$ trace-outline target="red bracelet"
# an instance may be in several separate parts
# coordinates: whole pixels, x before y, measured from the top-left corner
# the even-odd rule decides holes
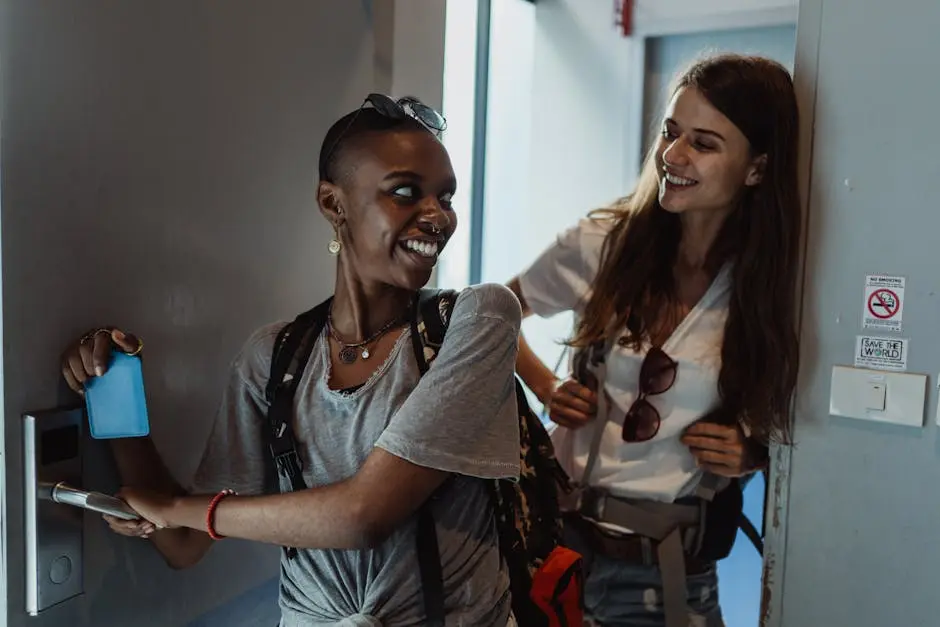
[[[225,489],[215,495],[208,505],[206,516],[206,526],[208,535],[214,540],[222,540],[225,536],[219,535],[215,530],[214,525],[215,511],[219,503],[226,497],[232,495],[236,495],[237,493],[230,489]]]

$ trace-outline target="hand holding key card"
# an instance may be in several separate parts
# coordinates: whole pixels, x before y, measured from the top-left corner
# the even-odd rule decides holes
[[[93,438],[104,439],[141,437],[149,435],[149,422],[140,357],[113,350],[110,356],[110,362],[104,374],[89,379],[85,384],[85,399],[90,431]]]

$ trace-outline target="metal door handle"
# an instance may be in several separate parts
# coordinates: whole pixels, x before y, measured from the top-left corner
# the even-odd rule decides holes
[[[140,516],[126,503],[122,500],[102,493],[84,491],[73,487],[64,482],[53,483],[39,482],[39,498],[96,512],[124,520],[139,520]]]

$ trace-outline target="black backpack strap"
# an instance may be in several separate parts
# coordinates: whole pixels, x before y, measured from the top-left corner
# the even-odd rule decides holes
[[[739,521],[739,526],[741,530],[750,541],[760,555],[763,556],[764,550],[764,543],[760,533],[756,528],[752,521],[742,512]]]
[[[293,492],[308,488],[302,476],[302,462],[298,452],[292,424],[293,414],[293,400],[314,346],[326,323],[331,299],[297,316],[294,321],[284,327],[277,336],[271,362],[271,368],[265,394],[268,405],[267,423],[263,431],[273,466],[271,473],[273,488],[282,492],[280,477],[288,478]],[[286,547],[287,555],[292,558],[297,552],[293,547]]]
[[[444,593],[442,567],[435,524],[429,501],[419,509],[416,528],[417,544],[417,555],[422,585],[422,590],[426,619],[424,624],[433,627],[444,627],[445,623]]]
[[[739,527],[760,555],[763,556],[764,548],[764,540],[766,528],[766,515],[762,517],[762,523],[760,531],[750,519],[743,510],[743,493],[742,496],[742,508],[741,517],[739,521]],[[762,512],[767,512],[768,500],[769,471],[765,469],[760,472],[764,481],[763,501]],[[740,479],[742,494],[748,484],[754,477],[756,474]]]
[[[416,531],[418,559],[427,625],[434,627],[444,627],[445,620],[443,576],[435,523],[431,510],[432,496],[418,511]],[[412,317],[412,344],[421,375],[427,372],[443,341],[456,298],[456,292],[440,290],[421,290],[415,304],[415,311]]]

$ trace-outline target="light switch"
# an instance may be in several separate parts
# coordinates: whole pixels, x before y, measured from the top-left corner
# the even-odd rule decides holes
[[[879,382],[870,382],[866,391],[867,398],[866,405],[866,409],[880,411],[884,411],[885,407],[886,393],[886,384]]]
[[[927,376],[922,374],[880,371],[842,366],[834,366],[832,370],[830,397],[830,415],[917,427],[923,427],[925,409]]]

